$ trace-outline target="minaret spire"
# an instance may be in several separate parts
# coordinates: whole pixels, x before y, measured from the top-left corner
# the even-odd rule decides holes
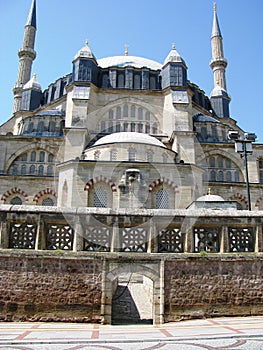
[[[218,86],[218,85],[225,90],[227,90],[226,88],[226,84],[225,69],[227,65],[227,61],[224,57],[223,48],[222,37],[221,33],[217,16],[216,7],[216,3],[214,3],[214,16],[213,21],[211,41],[212,51],[212,59],[210,63],[210,67],[212,68],[214,75],[214,87]]]
[[[24,84],[30,80],[31,75],[32,63],[36,56],[36,53],[34,49],[35,41],[36,29],[36,0],[32,0],[31,8],[29,14],[25,27],[23,43],[22,48],[18,51],[19,61],[19,68],[17,81],[15,86],[13,90],[14,94],[14,98],[13,113],[19,111],[21,106],[21,100],[22,92]]]
[[[229,106],[230,98],[227,93],[226,80],[225,70],[227,66],[227,61],[224,57],[222,37],[217,15],[216,3],[214,3],[214,12],[212,30],[211,40],[212,54],[212,59],[210,63],[210,66],[213,71],[214,77],[214,88],[212,92],[210,97],[212,106],[217,115],[222,118],[229,117]]]

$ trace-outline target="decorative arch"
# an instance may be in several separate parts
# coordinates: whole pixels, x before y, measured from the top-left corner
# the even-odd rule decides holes
[[[175,193],[179,192],[178,187],[173,181],[165,178],[160,178],[152,182],[149,186],[149,192],[152,192],[154,189],[155,188],[160,185],[164,184],[169,186],[173,189]]]
[[[229,197],[229,200],[237,201],[238,202],[245,205],[247,208],[248,203],[247,199],[243,194],[237,193]]]
[[[25,201],[26,202],[27,202],[29,197],[27,193],[21,189],[16,187],[12,188],[12,189],[7,191],[2,195],[1,199],[5,204],[7,200],[10,196],[16,195],[14,194],[18,194],[24,197]]]
[[[36,194],[33,200],[36,204],[37,204],[40,198],[46,195],[51,195],[55,197],[56,199],[57,197],[57,196],[56,192],[51,189],[47,188],[47,189],[41,191]]]
[[[112,191],[113,192],[117,192],[117,188],[115,184],[112,181],[101,175],[94,178],[95,179],[90,179],[87,183],[84,188],[84,191],[89,191],[91,187],[92,187],[97,183],[102,182],[110,186]]]

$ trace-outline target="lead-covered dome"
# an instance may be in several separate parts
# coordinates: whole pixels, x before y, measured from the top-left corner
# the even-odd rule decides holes
[[[145,67],[150,69],[153,70],[161,70],[162,66],[160,63],[153,60],[141,57],[133,56],[111,56],[113,57],[108,57],[100,59],[97,61],[99,66],[102,68],[117,67],[128,67],[141,68]]]
[[[93,147],[101,145],[116,143],[138,143],[157,146],[162,147],[166,147],[163,143],[154,137],[150,136],[151,135],[141,133],[133,132],[120,132],[118,133],[114,133],[103,137],[96,141]]]

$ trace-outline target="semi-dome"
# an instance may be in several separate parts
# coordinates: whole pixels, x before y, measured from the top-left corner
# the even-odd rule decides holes
[[[107,144],[120,143],[138,143],[157,146],[166,148],[166,146],[160,141],[154,137],[150,136],[147,134],[140,133],[134,132],[118,132],[120,133],[115,133],[108,135],[105,136],[101,138],[94,143],[93,147]]]
[[[97,61],[99,66],[102,68],[115,67],[128,67],[141,68],[145,67],[150,69],[153,70],[161,70],[162,66],[160,63],[146,58],[134,56],[111,56],[113,57],[108,57],[100,59]]]
[[[197,199],[196,201],[199,202],[224,202],[224,199],[220,196],[218,195],[208,194],[203,196],[202,196]]]

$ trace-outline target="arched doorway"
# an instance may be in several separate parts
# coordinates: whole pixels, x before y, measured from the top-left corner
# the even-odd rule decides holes
[[[112,306],[112,324],[153,324],[153,281],[149,278],[136,273],[129,273],[127,274],[123,274],[116,278],[113,284],[115,291],[113,289]]]
[[[124,261],[116,262],[105,262],[104,268],[102,302],[102,315],[104,324],[121,324],[144,323],[153,323],[154,325],[163,323],[163,308],[164,302],[163,298],[164,294],[163,279],[163,265],[161,261],[150,262]]]

